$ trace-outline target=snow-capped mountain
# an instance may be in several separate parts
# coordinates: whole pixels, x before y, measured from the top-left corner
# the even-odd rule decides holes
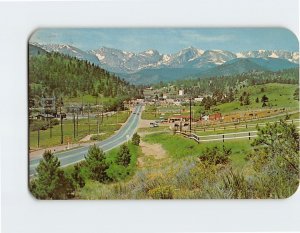
[[[73,46],[52,44],[43,45],[35,43],[29,43],[33,46],[28,46],[31,50],[35,47],[31,54],[37,54],[37,49],[40,48],[44,51],[49,52],[56,52],[80,59],[88,61],[120,76],[134,83],[142,83],[155,81],[162,81],[179,79],[187,76],[201,74],[207,76],[211,75],[215,76],[222,75],[234,74],[256,70],[266,71],[265,70],[273,71],[290,68],[299,67],[299,52],[294,52],[271,50],[265,50],[247,51],[235,53],[223,50],[203,50],[193,47],[189,47],[172,54],[161,54],[158,50],[151,49],[138,53],[111,48],[103,47],[95,50],[87,51],[83,51]]]
[[[140,71],[144,69],[163,68],[195,68],[205,70],[221,65],[231,60],[238,58],[274,58],[285,59],[291,62],[299,64],[299,52],[277,51],[260,50],[256,51],[250,51],[235,53],[229,51],[219,50],[205,50],[207,51],[192,47],[185,48],[174,54],[161,54],[156,50],[150,50],[139,53],[128,52],[110,48],[103,47],[101,49],[89,51],[89,53],[95,54],[98,58],[101,64],[108,70],[119,73],[132,73]]]
[[[300,64],[299,63],[299,52],[277,51],[279,50],[258,50],[254,51],[249,51],[241,52],[236,54],[238,58],[274,58],[285,59],[291,62]]]
[[[89,51],[90,54],[94,54],[99,60],[102,65],[106,68],[114,72],[134,72],[146,68],[151,67],[155,67],[164,57],[156,50],[148,50],[140,53],[136,53],[124,51],[118,49],[103,47],[99,49]]]
[[[215,50],[210,50],[206,51],[192,47],[187,48],[183,49],[176,53],[172,54],[161,54],[156,50],[151,49],[143,52],[139,53],[128,52],[110,48],[102,47],[101,49],[89,51],[89,53],[95,54],[98,58],[101,64],[110,70],[116,72],[122,72],[131,73],[139,71],[143,69],[152,68],[200,68],[205,69],[213,67],[224,63],[232,59],[236,58],[236,55],[232,53],[227,51]]]
[[[87,52],[86,52],[75,47],[70,45],[56,44],[45,44],[33,43],[29,43],[46,51],[47,52],[56,52],[73,57],[75,57],[81,60],[86,60],[96,65],[100,65],[100,63],[98,59],[94,54]]]

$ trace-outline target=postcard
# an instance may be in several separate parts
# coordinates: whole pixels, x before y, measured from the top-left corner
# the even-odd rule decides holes
[[[28,42],[28,178],[30,191],[35,198],[43,200],[82,199],[86,200],[161,199],[281,199],[290,197],[298,189],[299,181],[299,44],[295,35],[285,28],[40,28],[33,32]]]

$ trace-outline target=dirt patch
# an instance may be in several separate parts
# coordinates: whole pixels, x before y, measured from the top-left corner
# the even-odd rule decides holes
[[[142,151],[142,156],[138,157],[137,161],[138,163],[138,167],[142,168],[149,167],[160,167],[167,163],[168,163],[169,159],[170,159],[167,153],[161,144],[151,144],[141,140],[140,145],[140,147]]]
[[[154,120],[147,120],[141,119],[139,122],[138,128],[149,128],[150,126],[150,122],[154,122]]]
[[[152,144],[142,141],[141,141],[140,145],[143,153],[144,153],[145,156],[152,156],[156,159],[163,159],[167,157],[167,153],[166,152],[161,145],[162,144]]]

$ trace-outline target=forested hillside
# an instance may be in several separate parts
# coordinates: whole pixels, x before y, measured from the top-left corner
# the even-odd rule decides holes
[[[54,96],[57,97],[75,97],[87,94],[96,96],[111,97],[116,97],[124,99],[133,97],[137,97],[140,95],[140,91],[134,86],[107,71],[85,61],[80,60],[62,55],[57,53],[49,53],[30,57],[29,58],[29,98],[37,100],[42,97]]]
[[[195,97],[199,95],[208,94],[212,94],[217,91],[228,91],[231,89],[238,89],[244,86],[271,83],[275,82],[275,83],[298,84],[299,80],[299,72],[297,68],[296,69],[288,69],[281,71],[273,72],[269,71],[261,72],[250,72],[231,76],[227,76],[206,78],[179,80],[167,84],[161,83],[153,86],[157,88],[164,87],[173,86],[177,89],[184,89],[186,93],[188,93]]]

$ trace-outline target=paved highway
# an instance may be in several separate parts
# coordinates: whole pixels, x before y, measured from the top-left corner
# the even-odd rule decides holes
[[[142,105],[137,105],[134,110],[128,119],[125,125],[123,125],[117,133],[109,138],[100,142],[95,142],[95,144],[103,149],[103,151],[108,151],[124,143],[132,137],[136,130],[141,117]],[[86,146],[81,148],[73,149],[68,151],[55,153],[60,161],[61,166],[67,166],[78,162],[84,159],[84,157],[87,153],[89,148],[90,147]],[[38,165],[41,158],[36,158],[29,161],[29,175],[31,176],[36,173],[36,168]]]

